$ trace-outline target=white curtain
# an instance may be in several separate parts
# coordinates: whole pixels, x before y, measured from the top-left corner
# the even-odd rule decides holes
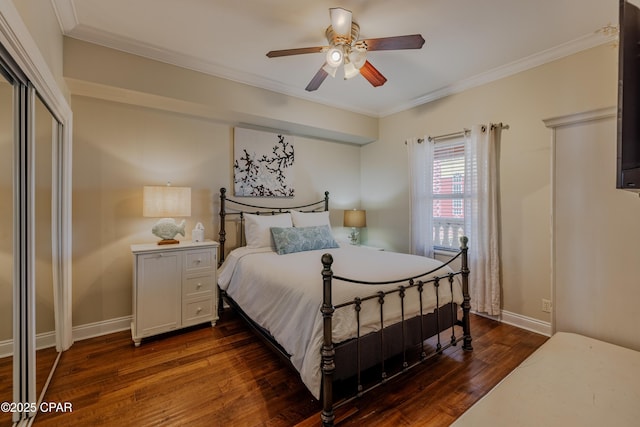
[[[472,310],[493,315],[500,315],[501,297],[499,244],[500,239],[499,228],[499,215],[498,166],[501,125],[474,125],[465,143],[466,168],[465,173],[465,191],[468,196],[465,202],[465,231],[469,239],[469,284]]]
[[[410,189],[410,247],[411,253],[429,257],[434,257],[433,244],[433,218],[432,175],[434,144],[426,138],[414,138],[407,140],[408,166]]]

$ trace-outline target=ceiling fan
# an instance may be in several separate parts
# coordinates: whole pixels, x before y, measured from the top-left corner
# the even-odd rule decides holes
[[[426,40],[419,34],[371,39],[358,40],[360,29],[359,25],[352,19],[352,12],[342,8],[330,8],[330,15],[331,25],[327,28],[325,33],[329,46],[310,47],[269,51],[266,56],[270,58],[311,53],[326,53],[325,63],[311,80],[305,89],[309,91],[316,91],[329,74],[334,78],[338,69],[343,64],[345,80],[360,74],[365,78],[375,87],[383,85],[387,80],[366,58],[367,51],[407,49],[420,49]]]

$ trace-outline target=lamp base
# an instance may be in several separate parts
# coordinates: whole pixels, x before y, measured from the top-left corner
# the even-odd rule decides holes
[[[355,229],[357,228],[352,228],[352,231],[349,236],[351,241],[350,243],[353,245],[358,245],[359,232]]]
[[[152,229],[152,233],[156,236],[162,239],[158,243],[159,245],[170,244],[175,244],[180,242],[174,239],[177,234],[185,235],[185,220],[182,220],[180,224],[176,224],[175,220],[171,218],[162,218],[154,225]]]
[[[180,243],[178,240],[174,239],[165,239],[158,241],[157,245],[179,244]]]

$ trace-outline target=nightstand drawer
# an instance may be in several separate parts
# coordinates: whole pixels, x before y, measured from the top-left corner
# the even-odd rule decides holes
[[[204,293],[209,293],[213,291],[214,283],[214,275],[212,273],[196,276],[187,277],[183,283],[183,296],[187,297],[191,297],[200,295]]]
[[[213,265],[213,261],[212,257],[213,251],[209,250],[204,250],[200,251],[189,251],[186,255],[186,259],[185,268],[187,272],[200,269],[207,268],[211,268]]]
[[[183,325],[199,323],[204,318],[211,318],[213,311],[213,299],[210,297],[203,299],[185,302],[183,308],[182,319]]]

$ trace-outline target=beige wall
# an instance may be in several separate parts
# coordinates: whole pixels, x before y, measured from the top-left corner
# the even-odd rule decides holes
[[[380,120],[380,140],[362,148],[362,204],[368,211],[368,237],[371,244],[389,247],[399,251],[409,251],[408,207],[409,199],[405,141],[407,137],[450,133],[478,123],[503,122],[510,125],[510,129],[503,132],[500,166],[501,179],[502,253],[504,310],[544,321],[550,321],[550,315],[541,311],[541,299],[551,297],[550,217],[551,213],[551,132],[541,120],[551,117],[615,105],[617,85],[617,49],[607,45],[588,50],[554,62],[384,118]]]
[[[196,222],[203,222],[206,238],[217,239],[218,189],[232,185],[233,127],[244,123],[291,132],[294,137],[296,162],[295,171],[296,204],[319,200],[327,190],[331,193],[332,223],[341,233],[341,209],[358,207],[360,187],[360,146],[333,141],[359,141],[375,139],[377,135],[377,119],[308,102],[75,40],[65,39],[64,71],[71,90],[74,115],[73,202],[73,324],[77,326],[131,315],[132,271],[129,245],[157,240],[150,231],[155,220],[142,217],[142,186],[152,184],[163,184],[168,181],[175,185],[192,187],[192,215],[187,222],[187,240]]]
[[[164,184],[167,180],[178,186],[192,187],[192,216],[186,220],[187,240],[196,222],[203,222],[206,238],[217,239],[217,222],[219,187],[230,188],[232,183],[233,127],[215,120],[82,96],[72,96],[72,106],[74,111],[73,240],[73,324],[80,325],[131,315],[132,273],[131,244],[157,241],[150,231],[155,219],[142,217],[142,186],[152,184]],[[332,199],[332,223],[340,226],[340,210],[358,203],[359,192],[359,147],[296,136],[294,142],[296,161],[295,167],[296,201],[303,203],[321,199],[325,190],[330,191]]]
[[[304,190],[319,195],[326,189],[332,192],[333,208],[361,206],[368,210],[368,227],[362,232],[366,243],[404,252],[408,251],[408,182],[404,141],[408,137],[452,132],[477,123],[504,122],[512,127],[503,133],[501,160],[502,256],[504,311],[549,322],[549,315],[541,311],[541,298],[550,298],[551,264],[551,131],[541,122],[545,118],[616,105],[617,51],[610,46],[602,46],[457,94],[378,120],[355,115],[356,121],[338,119],[325,107],[77,41],[65,39],[65,75],[72,90],[75,119],[74,146],[74,325],[130,315],[130,258],[127,245],[154,239],[148,231],[152,222],[140,217],[139,208],[142,185],[170,180],[176,185],[191,185],[194,189],[193,219],[186,227],[190,230],[197,219],[207,226],[207,237],[212,237],[218,187],[231,184],[232,127],[241,122],[271,127],[274,123],[295,130],[297,161],[309,176],[296,178]],[[370,138],[379,131],[378,141],[361,147],[330,142],[329,138],[347,140]],[[309,137],[325,127],[332,137],[313,139]],[[331,217],[335,225],[341,224],[338,211]],[[330,163],[330,174],[322,164],[321,159]]]
[[[637,308],[637,302],[640,298],[640,288],[636,285],[640,276],[640,257],[635,245],[640,239],[640,229],[636,226],[640,213],[640,201],[637,193],[615,189],[616,165],[616,124],[615,109],[611,108],[609,117],[576,123],[577,117],[562,118],[563,125],[555,129],[555,161],[554,186],[555,190],[554,235],[556,239],[554,272],[555,276],[554,306],[555,310],[555,331],[580,333],[640,351],[640,331],[634,325],[640,324],[640,312]]]
[[[53,6],[51,1],[34,0],[21,0],[13,2],[17,10],[28,29],[57,83],[63,95],[68,100],[70,95],[63,77],[63,38],[59,24],[54,11]]]
[[[74,94],[83,94],[88,91],[93,96],[99,89],[114,88],[146,94],[151,106],[156,107],[161,103],[168,103],[164,107],[192,114],[202,115],[225,123],[248,124],[281,130],[304,136],[340,141],[359,143],[375,141],[378,136],[378,122],[375,118],[334,108],[219,78],[73,39],[64,38],[64,74]],[[144,101],[140,98],[134,101],[139,104]],[[124,103],[129,100],[120,98]]]

